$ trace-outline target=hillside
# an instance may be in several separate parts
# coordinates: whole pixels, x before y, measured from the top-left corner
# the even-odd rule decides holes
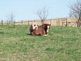
[[[27,26],[16,26],[15,28],[6,26],[0,26],[0,61],[81,61],[81,28],[71,27],[51,27],[49,33],[49,35],[45,37],[46,36],[33,36],[29,35],[29,27]]]

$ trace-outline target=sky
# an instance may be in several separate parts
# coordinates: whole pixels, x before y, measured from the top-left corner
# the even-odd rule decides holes
[[[46,18],[51,19],[57,18],[68,17],[69,16],[70,6],[71,4],[75,3],[76,0],[0,0],[0,20],[8,20],[12,12],[13,16],[14,14],[14,19],[17,20],[29,20],[34,19],[32,20],[36,19],[40,19],[39,18],[37,14],[37,11],[43,8],[46,8],[48,11],[48,17]]]

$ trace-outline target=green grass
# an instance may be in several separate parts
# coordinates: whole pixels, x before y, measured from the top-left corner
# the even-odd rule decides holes
[[[49,32],[48,36],[34,36],[28,35],[29,33],[29,26],[17,26],[14,28],[15,27],[4,26],[0,26],[0,61],[81,61],[81,28],[71,27],[51,27]]]

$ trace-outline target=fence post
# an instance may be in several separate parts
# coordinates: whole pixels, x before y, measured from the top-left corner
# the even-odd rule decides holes
[[[23,25],[23,20],[21,20],[21,25]]]
[[[28,27],[29,25],[29,19],[28,21]]]
[[[67,17],[66,19],[66,26],[65,24],[66,28],[68,26]]]

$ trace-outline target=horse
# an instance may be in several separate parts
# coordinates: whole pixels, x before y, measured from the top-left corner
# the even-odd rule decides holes
[[[40,36],[47,35],[50,27],[50,24],[44,24],[40,26],[39,26],[35,24],[34,27],[32,24],[30,27],[30,34],[33,35]]]

